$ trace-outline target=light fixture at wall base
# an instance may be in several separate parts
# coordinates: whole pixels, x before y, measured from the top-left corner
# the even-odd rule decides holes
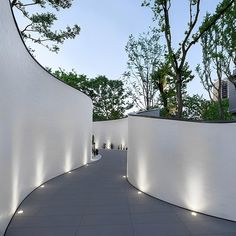
[[[191,212],[191,215],[196,216],[197,216],[197,213],[195,212]]]

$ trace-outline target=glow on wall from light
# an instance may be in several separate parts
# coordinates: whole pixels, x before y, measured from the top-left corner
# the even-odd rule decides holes
[[[95,148],[98,149],[100,146],[100,141],[99,137],[98,137],[94,135]]]
[[[12,198],[11,211],[12,215],[16,210],[19,204],[19,188],[18,190],[19,186],[19,165],[17,161],[14,161],[14,164],[12,170]]]
[[[122,148],[126,148],[126,144],[124,139],[123,137],[121,142]]]
[[[39,150],[37,154],[36,167],[36,173],[35,177],[36,179],[35,181],[35,185],[36,187],[41,185],[44,181],[44,154],[42,150],[40,150],[40,152]]]
[[[11,160],[12,170],[11,174],[12,182],[12,190],[11,188],[12,193],[11,210],[11,214],[13,214],[16,210],[19,204],[19,197],[20,199],[19,192],[19,186],[20,170],[19,172],[20,165],[19,161],[21,157],[20,158],[21,150],[21,145],[20,141],[22,137],[21,138],[21,133],[22,125],[19,119],[17,124],[13,127],[12,138],[13,136],[12,145],[12,155]]]
[[[95,141],[95,148],[98,149],[100,145],[99,146],[99,141]]]
[[[140,151],[140,156],[137,157],[137,164],[138,162],[137,170],[137,174],[138,172],[137,177],[138,175],[137,180],[137,185],[139,189],[143,192],[148,192],[149,190],[149,182],[147,176],[147,170],[146,161],[144,157]]]
[[[206,199],[205,201],[202,196],[204,195],[203,190],[203,183],[201,179],[200,173],[195,173],[193,172],[188,175],[187,184],[187,192],[184,198],[187,206],[189,210],[201,212],[204,211]]]
[[[111,140],[109,138],[106,143],[106,147],[107,149],[111,149]]]
[[[88,150],[87,152],[88,149],[86,145],[84,147],[84,152],[83,156],[84,154],[83,159],[83,163],[85,166],[88,162]],[[91,159],[92,157],[92,152],[91,154]]]
[[[64,171],[67,172],[69,172],[72,168],[72,156],[71,149],[68,149],[65,154],[65,167]]]

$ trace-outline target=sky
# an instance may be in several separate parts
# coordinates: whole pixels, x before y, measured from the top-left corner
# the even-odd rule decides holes
[[[142,0],[118,0],[120,1],[102,0],[98,1],[94,0],[74,0],[72,7],[66,10],[60,11],[57,16],[58,20],[56,27],[63,28],[69,25],[78,24],[81,28],[80,34],[76,39],[68,40],[61,46],[58,54],[50,52],[42,47],[29,45],[36,50],[35,53],[36,59],[44,66],[55,69],[62,68],[70,72],[73,68],[79,74],[84,74],[91,78],[100,75],[105,75],[110,79],[120,79],[122,75],[127,69],[127,55],[125,51],[125,46],[128,41],[129,35],[132,34],[137,37],[140,33],[148,31],[149,27],[155,25],[152,19],[154,15],[149,8],[141,7]],[[173,40],[177,46],[183,37],[184,29],[186,29],[186,20],[188,17],[187,0],[173,0],[172,8],[171,21],[173,33]],[[187,58],[191,68],[194,72],[198,63],[201,63],[201,49],[200,45],[194,45]],[[207,93],[203,88],[196,74],[196,78],[189,84],[188,89],[189,94],[202,94],[207,98]],[[221,0],[202,0],[201,14],[200,16],[201,20],[206,11],[213,12],[217,4]],[[17,14],[17,19],[20,25],[24,24],[21,18]]]

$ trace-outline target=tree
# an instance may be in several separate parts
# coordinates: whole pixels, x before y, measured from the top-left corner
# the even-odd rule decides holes
[[[129,100],[129,94],[125,91],[124,86],[122,81],[118,80],[110,80],[104,76],[98,76],[94,79],[90,79],[85,75],[78,75],[73,69],[70,73],[62,69],[60,69],[52,73],[55,75],[55,76],[70,86],[86,94],[92,99],[94,108],[93,111],[93,117],[94,121],[101,120],[106,120],[124,118],[126,110],[130,109],[132,106]]]
[[[224,62],[223,70],[228,80],[230,80],[235,86],[236,88],[236,82],[232,75],[232,68],[235,67],[236,69],[236,49],[235,51],[236,45],[236,30],[235,32],[236,24],[236,2],[234,2],[231,8],[220,18],[221,39],[220,44],[221,42],[223,49],[224,47],[224,53],[223,64]]]
[[[176,105],[173,98],[175,97],[175,87],[173,83],[170,65],[168,64],[170,63],[166,62],[161,64],[159,68],[155,71],[153,73],[151,76],[152,80],[153,85],[154,83],[154,88],[158,90],[160,95],[160,105],[161,109],[163,107],[162,111],[162,115],[167,117],[171,115],[173,115],[173,109],[175,109],[175,105]]]
[[[216,121],[222,120],[219,114],[218,107],[218,102],[212,101],[208,101],[208,103],[205,110],[203,110],[202,115],[202,119],[205,120],[218,120]],[[224,120],[233,120],[233,116],[232,115],[229,111],[229,100],[227,99],[223,99],[222,102],[223,111],[224,115]]]
[[[67,26],[65,30],[53,30],[53,26],[57,20],[56,14],[49,12],[42,11],[45,9],[51,7],[51,9],[58,11],[62,9],[66,9],[71,7],[73,0],[15,0],[11,0],[11,6],[14,10],[18,10],[25,18],[27,23],[20,30],[22,36],[25,41],[30,41],[41,45],[49,49],[50,51],[57,52],[59,51],[59,44],[63,44],[66,39],[73,39],[78,35],[80,31],[80,27],[76,24],[72,27]],[[28,9],[33,6],[40,7],[36,13],[31,13]]]
[[[94,108],[93,117],[94,121],[99,120],[109,120],[123,118],[125,115],[125,111],[131,108],[132,107],[131,103],[129,103],[128,99],[129,95],[126,92],[123,85],[123,82],[119,80],[109,80],[104,76],[99,76],[94,79],[91,79],[89,84],[92,91],[91,97],[93,101]]]
[[[186,95],[183,98],[183,118],[187,119],[196,120],[200,120],[217,121],[222,120],[219,114],[218,109],[218,103],[215,101],[206,100],[203,96],[195,95],[192,96]],[[223,111],[225,115],[223,120],[231,120],[233,119],[232,114],[228,111],[229,103],[228,99],[223,99],[222,102]]]
[[[167,116],[174,116],[176,112],[176,98],[175,100],[176,94],[176,86],[174,78],[175,78],[175,74],[171,66],[170,62],[166,59],[165,63],[161,63],[161,65],[152,75],[152,81],[154,85],[154,88],[157,88],[160,95],[161,107],[163,106],[162,113],[162,115]],[[187,86],[188,82],[192,80],[195,77],[192,75],[192,71],[189,68],[189,67],[188,63],[185,63],[183,70],[183,74],[182,78],[183,82],[183,89],[182,93],[187,95]]]
[[[164,54],[164,48],[159,44],[159,40],[160,36],[155,32],[153,31],[151,32],[140,34],[137,40],[133,35],[130,35],[129,40],[125,48],[128,55],[128,71],[124,73],[124,79],[129,81],[128,85],[134,102],[136,106],[140,109],[144,110],[148,110],[154,106],[156,102],[157,98],[156,97],[157,89],[154,88],[151,77],[154,72],[159,66]]]
[[[201,0],[189,0],[189,15],[188,26],[185,32],[185,35],[183,39],[179,44],[179,46],[176,50],[173,45],[173,37],[172,28],[170,22],[171,12],[170,12],[172,0],[144,0],[142,6],[150,6],[154,14],[154,18],[157,22],[159,27],[159,31],[164,33],[169,58],[172,67],[175,73],[176,93],[177,107],[178,111],[177,113],[177,117],[181,118],[183,109],[183,70],[186,60],[188,54],[193,45],[198,42],[202,35],[212,27],[225,12],[231,7],[235,0],[224,0],[221,5],[217,8],[215,14],[206,22],[198,29],[196,29],[199,21],[200,6]]]
[[[203,98],[203,96],[195,95],[192,96],[186,95],[183,100],[183,118],[187,119],[196,120],[203,120],[203,114],[207,114],[207,112],[208,106],[210,102]]]
[[[225,111],[223,103],[225,104],[222,98],[222,94],[221,92],[225,77],[230,80],[232,79],[231,72],[232,64],[236,63],[236,56],[235,52],[236,44],[236,36],[235,29],[231,27],[236,27],[236,4],[234,3],[232,7],[219,19],[217,23],[213,26],[201,36],[201,41],[202,51],[203,57],[202,66],[198,65],[196,69],[198,73],[202,83],[204,87],[207,91],[211,100],[212,101],[216,101],[216,104],[218,104],[218,111],[220,119],[223,120],[225,119]],[[207,14],[205,18],[205,22],[209,21],[211,15]]]
[[[64,70],[60,68],[58,68],[60,69],[53,72],[53,73],[56,77],[70,86],[78,90],[79,90],[89,96],[90,96],[91,90],[89,86],[89,78],[86,77],[88,76],[81,74],[83,75],[78,75],[75,70],[70,71],[72,72],[67,72]]]
[[[224,57],[224,48],[220,45],[221,31],[218,25],[215,25],[207,32],[201,37],[201,41],[203,58],[202,65],[203,69],[202,70],[199,64],[196,69],[203,85],[203,86],[207,91],[211,101],[213,102],[217,101],[218,107],[218,113],[221,120],[225,119],[224,118],[222,94],[221,95],[224,73],[223,74],[224,61],[223,63]],[[215,70],[215,74],[212,73],[213,70]]]

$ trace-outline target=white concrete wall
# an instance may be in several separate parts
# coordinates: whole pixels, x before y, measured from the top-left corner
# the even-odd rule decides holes
[[[106,147],[110,147],[111,142],[114,146],[114,150],[118,148],[118,145],[122,145],[124,147],[128,147],[128,118],[124,118],[124,119],[113,120],[109,121],[101,121],[93,122],[93,133],[95,138],[95,142],[96,148],[102,148],[104,143],[106,143]]]
[[[128,174],[128,180],[137,188],[153,196],[173,204],[195,211],[202,212],[207,214],[232,220],[236,220],[236,206],[235,202],[236,196],[236,150],[235,146],[236,134],[236,123],[227,123],[223,124],[211,123],[199,123],[178,121],[138,117],[133,116],[129,118],[129,126]]]
[[[35,62],[26,50],[20,38],[14,22],[12,14],[7,0],[0,0],[0,116],[0,235],[2,236],[10,219],[21,201],[35,188],[44,182],[58,175],[85,164],[90,160],[91,148],[92,120],[92,102],[87,96],[73,89],[52,77]]]

